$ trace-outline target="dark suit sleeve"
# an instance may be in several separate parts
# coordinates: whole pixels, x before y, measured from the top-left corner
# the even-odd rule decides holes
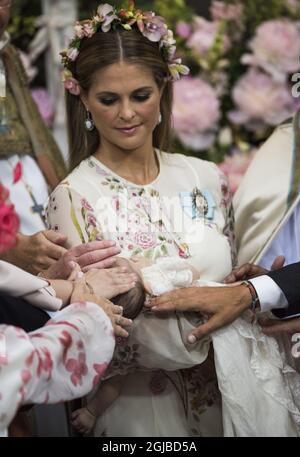
[[[284,309],[275,309],[271,312],[276,316],[280,318],[292,317],[294,315],[300,313],[300,262],[298,262],[268,273],[272,280],[277,284],[284,294],[289,304],[288,308]]]

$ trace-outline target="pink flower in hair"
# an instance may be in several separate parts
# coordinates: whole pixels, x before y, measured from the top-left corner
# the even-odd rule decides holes
[[[79,22],[76,22],[76,24],[74,28],[75,34],[77,38],[81,39],[85,36],[84,32],[83,27]]]
[[[69,48],[67,52],[67,56],[71,61],[75,61],[77,59],[79,52],[79,50],[75,48]]]
[[[97,22],[103,23],[102,24],[101,28],[103,32],[108,32],[111,27],[111,23],[118,17],[114,14],[113,13],[114,9],[111,5],[107,4],[101,4],[98,8],[97,12],[97,16],[93,19]]]
[[[93,22],[89,20],[84,23],[83,24],[84,37],[91,38],[94,34],[95,33],[94,28],[92,23]]]
[[[142,33],[148,39],[153,42],[159,42],[163,36],[164,36],[168,34],[168,30],[165,22],[164,19],[158,16],[155,16],[155,14],[151,12],[146,12],[148,13],[145,13],[144,21],[145,27]]]
[[[63,80],[65,89],[69,91],[71,94],[76,96],[80,95],[80,86],[78,82],[75,78],[73,78],[71,71],[67,70],[66,69],[63,73]]]

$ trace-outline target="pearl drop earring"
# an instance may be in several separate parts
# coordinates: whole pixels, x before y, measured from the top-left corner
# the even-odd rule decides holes
[[[94,130],[95,126],[90,112],[87,109],[86,114],[86,118],[84,123],[85,125],[86,130],[90,132]]]

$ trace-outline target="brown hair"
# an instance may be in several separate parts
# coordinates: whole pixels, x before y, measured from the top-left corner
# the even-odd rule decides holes
[[[154,78],[159,89],[163,88],[160,108],[162,117],[162,121],[155,129],[153,133],[153,146],[162,150],[168,150],[170,139],[173,92],[172,83],[168,80],[169,72],[168,65],[160,52],[158,43],[150,41],[137,30],[128,31],[124,30],[111,31],[105,33],[101,32],[96,33],[90,38],[83,39],[81,45],[79,54],[75,62],[68,65],[73,75],[78,81],[83,91],[88,92],[92,84],[95,72],[115,63],[122,61],[145,67],[152,71]],[[95,128],[92,132],[85,131],[84,124],[86,116],[85,108],[79,97],[73,95],[66,91],[66,102],[69,143],[70,165],[72,170],[84,159],[95,153],[101,141],[99,133]]]
[[[137,282],[133,288],[127,292],[119,295],[110,300],[115,304],[123,307],[123,316],[130,319],[135,319],[143,308],[145,302],[146,296],[145,290],[143,285],[141,282]]]

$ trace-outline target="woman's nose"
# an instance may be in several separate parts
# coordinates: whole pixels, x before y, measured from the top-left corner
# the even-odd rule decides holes
[[[135,116],[135,112],[133,108],[130,103],[124,103],[121,107],[120,111],[119,116],[122,120],[129,121],[131,121]]]

